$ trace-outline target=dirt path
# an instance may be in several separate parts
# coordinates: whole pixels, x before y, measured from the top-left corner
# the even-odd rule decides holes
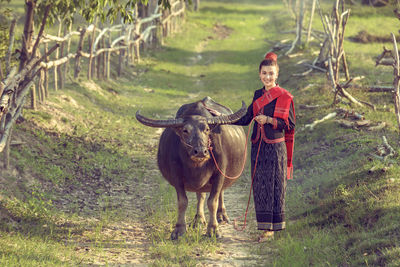
[[[79,236],[68,241],[75,246],[75,250],[83,256],[85,264],[101,265],[108,264],[112,266],[147,266],[151,264],[149,250],[151,244],[145,233],[150,230],[140,218],[145,212],[143,208],[146,202],[146,198],[153,189],[154,182],[151,178],[159,175],[157,165],[147,167],[145,175],[146,179],[139,184],[131,181],[121,184],[104,184],[104,191],[110,193],[109,206],[125,210],[126,218],[117,223],[110,223],[103,226],[98,222],[96,227],[87,229]],[[220,247],[216,252],[208,255],[200,255],[200,259],[196,266],[230,266],[254,266],[261,263],[260,256],[250,251],[260,245],[256,241],[254,215],[254,207],[250,205],[246,228],[243,232],[235,230],[233,224],[234,220],[244,215],[247,203],[250,185],[248,174],[244,173],[237,183],[225,191],[225,204],[232,223],[219,226],[223,237],[218,240]],[[213,28],[213,34],[199,43],[195,48],[196,55],[188,59],[188,68],[196,65],[201,59],[211,63],[213,58],[204,59],[202,53],[212,39],[222,40],[228,37],[232,30],[228,27],[221,24],[215,24]],[[93,209],[99,204],[97,196],[88,191],[75,188],[66,193],[73,199],[78,199],[77,205],[86,205],[89,209]],[[199,89],[198,94],[188,95],[189,99],[198,97],[202,88],[202,80],[198,79],[194,82]],[[152,139],[152,145],[156,145],[160,131]],[[190,200],[192,204],[196,203],[195,198]],[[198,78],[198,74],[192,72],[194,76]],[[244,218],[238,220],[241,224]],[[134,188],[140,188],[139,192]],[[73,200],[64,200],[69,202]]]
[[[236,183],[225,191],[225,204],[227,208],[228,215],[231,220],[230,224],[219,225],[223,237],[219,239],[220,248],[216,253],[207,255],[205,260],[200,261],[196,266],[209,266],[228,267],[251,266],[255,266],[260,263],[261,257],[251,252],[254,247],[260,246],[256,240],[255,231],[256,227],[254,219],[254,207],[251,203],[250,205],[247,218],[247,226],[243,231],[239,231],[234,228],[234,218],[242,225],[244,218],[243,216],[247,205],[250,183],[245,183],[242,181]],[[240,179],[247,179],[243,175]]]
[[[138,182],[130,178],[123,182],[105,181],[87,181],[92,186],[71,186],[64,189],[57,202],[60,209],[68,212],[74,209],[81,217],[65,223],[65,227],[71,232],[65,241],[65,245],[72,246],[82,260],[82,264],[92,266],[101,266],[105,265],[116,266],[148,266],[150,241],[146,234],[150,229],[142,220],[145,213],[146,200],[150,197],[149,192],[156,190],[158,185],[153,179],[158,171],[155,166],[151,166],[144,175],[144,181]],[[97,191],[102,193],[93,193]]]

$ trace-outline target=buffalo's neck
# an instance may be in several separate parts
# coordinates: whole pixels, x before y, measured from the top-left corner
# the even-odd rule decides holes
[[[189,164],[183,168],[183,177],[185,189],[189,191],[202,191],[205,187],[210,185],[210,180],[214,173],[214,167],[210,164],[214,164],[211,159],[204,164],[200,167],[196,167]],[[205,190],[209,192],[209,189]]]

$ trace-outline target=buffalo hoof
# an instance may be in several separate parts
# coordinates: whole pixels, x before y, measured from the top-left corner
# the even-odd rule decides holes
[[[206,221],[204,215],[202,215],[196,214],[193,221],[191,225],[194,228],[196,228],[200,226],[201,225],[206,225]]]
[[[208,227],[207,232],[207,236],[209,237],[213,237],[215,236],[217,238],[221,238],[222,236],[218,228],[216,227]]]
[[[229,225],[230,221],[230,220],[226,213],[221,213],[223,212],[217,214],[217,220],[219,224],[223,224],[228,223]]]
[[[175,240],[179,238],[181,236],[186,233],[186,225],[176,225],[175,229],[174,230],[171,234],[171,240]]]

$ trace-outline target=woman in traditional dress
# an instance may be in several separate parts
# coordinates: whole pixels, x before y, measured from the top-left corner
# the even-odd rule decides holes
[[[255,122],[252,134],[251,161],[251,173],[253,177],[253,187],[256,216],[258,229],[263,231],[259,238],[259,242],[273,239],[274,232],[285,229],[285,203],[286,179],[292,178],[293,172],[292,160],[294,139],[295,115],[293,100],[293,96],[286,90],[278,86],[276,82],[279,72],[279,67],[277,63],[277,55],[269,52],[259,66],[259,76],[264,87],[255,91],[252,103],[248,108],[247,112],[235,125],[248,125],[255,117]]]

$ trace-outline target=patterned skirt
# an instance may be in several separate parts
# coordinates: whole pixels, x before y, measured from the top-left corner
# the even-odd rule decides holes
[[[253,187],[256,216],[258,226],[258,230],[268,230],[277,231],[285,229],[285,198],[286,188],[287,166],[287,155],[285,142],[269,144],[261,140],[255,144],[252,144],[251,155],[251,172],[253,175],[258,146],[261,141],[261,145],[256,166],[256,172],[254,176]]]

